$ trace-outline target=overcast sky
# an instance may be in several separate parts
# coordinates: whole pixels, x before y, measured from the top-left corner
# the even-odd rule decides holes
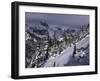
[[[46,23],[53,24],[65,25],[69,24],[67,25],[87,25],[89,22],[89,16],[87,15],[80,15],[66,14],[52,14],[48,13],[50,14],[46,13],[40,13],[26,12],[25,15],[25,19],[26,23],[31,23],[29,24],[34,23],[36,23],[40,21],[45,21]]]

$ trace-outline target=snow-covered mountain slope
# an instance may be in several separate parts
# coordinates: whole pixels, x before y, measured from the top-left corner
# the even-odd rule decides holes
[[[85,47],[84,48],[89,44],[89,35],[87,35],[87,36],[77,43],[76,44],[77,48]]]
[[[89,56],[85,54],[83,54],[87,56],[83,58],[81,58],[80,54],[81,56],[83,52],[79,52],[78,51],[76,55],[73,59],[72,55],[73,57],[74,45],[71,45],[71,47],[67,47],[61,54],[55,57],[53,57],[53,56],[49,58],[46,62],[43,67],[54,67],[61,66],[59,67],[63,66],[67,66],[80,65],[88,65],[89,63]],[[76,43],[76,48],[79,48],[77,49],[82,48],[86,48],[88,46],[89,42],[89,35],[88,35],[80,41]],[[89,50],[85,50],[84,52],[87,51],[88,51],[88,55],[89,54]]]

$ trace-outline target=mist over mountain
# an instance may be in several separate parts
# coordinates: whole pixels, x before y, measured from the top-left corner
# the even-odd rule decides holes
[[[84,25],[89,23],[89,15],[81,15],[67,14],[55,14],[49,13],[51,14],[47,13],[36,13],[26,12],[25,15],[25,22],[28,24],[39,23],[42,19],[42,21],[47,23],[50,24],[62,25],[67,26],[65,25],[73,26],[73,25],[77,26]]]

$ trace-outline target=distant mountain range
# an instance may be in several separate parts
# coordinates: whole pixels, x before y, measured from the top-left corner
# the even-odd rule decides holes
[[[66,26],[60,25],[48,24],[44,22],[40,21],[42,22],[37,23],[33,24],[35,23],[31,24],[27,24],[25,25],[26,27],[25,26],[26,30],[25,30],[28,34],[29,32],[32,37],[46,37],[48,33],[49,33],[49,35],[52,39],[55,31],[57,37],[61,38],[63,33],[64,33],[65,30],[68,36],[69,33],[73,33],[73,34],[79,31],[81,27],[82,26],[75,26],[77,25],[73,26],[75,25],[70,25]],[[45,35],[46,35],[46,36],[45,36]]]

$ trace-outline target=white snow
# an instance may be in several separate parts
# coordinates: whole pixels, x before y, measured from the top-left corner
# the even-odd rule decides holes
[[[89,35],[87,35],[87,36],[77,43],[76,46],[77,48],[86,47],[89,43]]]
[[[60,38],[57,40],[62,41],[63,41],[63,38]]]
[[[34,37],[34,40],[33,38],[34,42],[38,42],[37,41]]]
[[[55,66],[65,66],[63,65],[69,61],[69,57],[72,56],[73,50],[73,46],[71,47],[69,47],[63,51],[61,55],[54,57],[50,57],[47,61],[44,66],[47,67],[53,67],[55,63]]]
[[[26,38],[24,39],[29,40],[31,39],[31,37],[26,31],[25,34]]]

